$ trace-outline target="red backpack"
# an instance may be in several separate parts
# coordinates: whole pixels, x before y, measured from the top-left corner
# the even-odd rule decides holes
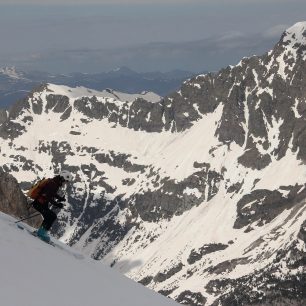
[[[44,186],[48,183],[50,179],[46,178],[43,178],[43,179],[39,181],[32,186],[27,193],[27,196],[35,200],[36,199],[37,199],[40,194],[40,193]]]

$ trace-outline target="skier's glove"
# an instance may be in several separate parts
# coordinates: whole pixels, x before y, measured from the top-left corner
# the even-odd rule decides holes
[[[54,205],[61,209],[64,207],[64,204],[59,202],[55,203],[54,204]]]
[[[66,201],[66,200],[65,196],[57,196],[57,199],[60,201],[64,201],[62,202]]]

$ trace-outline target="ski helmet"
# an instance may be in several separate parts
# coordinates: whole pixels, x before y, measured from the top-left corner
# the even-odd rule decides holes
[[[62,171],[61,171],[59,175],[66,181],[71,182],[72,180],[72,175],[69,171],[65,170],[64,170]]]

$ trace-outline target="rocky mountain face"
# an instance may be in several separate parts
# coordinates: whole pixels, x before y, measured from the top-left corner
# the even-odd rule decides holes
[[[53,233],[60,239],[113,267],[139,282],[183,304],[194,305],[303,305],[306,301],[306,238],[306,174],[305,170],[306,152],[306,22],[301,22],[288,29],[273,50],[263,55],[242,59],[238,65],[225,68],[217,73],[200,75],[184,82],[179,91],[161,99],[151,93],[140,95],[129,95],[116,92],[105,92],[47,84],[36,90],[24,100],[14,105],[0,128],[1,146],[0,157],[2,172],[13,174],[25,190],[39,177],[51,176],[64,168],[74,173],[74,182],[68,188],[68,203],[61,212]]]
[[[18,217],[23,216],[21,217],[26,217],[30,216],[33,211],[28,205],[27,199],[21,190],[17,181],[13,176],[5,172],[0,172],[0,211],[13,216]],[[41,217],[38,217],[24,221],[31,225],[35,226],[41,221]]]
[[[0,109],[0,124],[4,123],[7,119],[8,112],[6,110]]]

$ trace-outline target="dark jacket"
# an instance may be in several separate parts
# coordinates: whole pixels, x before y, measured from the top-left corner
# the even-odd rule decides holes
[[[56,177],[49,179],[43,187],[38,196],[37,200],[40,204],[47,205],[49,204],[47,203],[51,203],[57,206],[56,203],[55,199],[56,199],[61,201],[65,199],[57,194],[60,188],[63,184],[63,182],[60,176],[56,176]]]

